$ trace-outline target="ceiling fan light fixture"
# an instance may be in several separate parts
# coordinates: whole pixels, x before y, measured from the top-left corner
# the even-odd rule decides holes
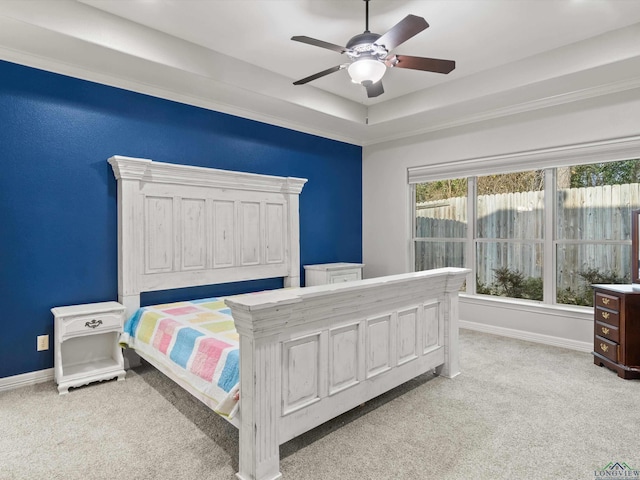
[[[374,98],[384,94],[384,89],[381,80],[385,73],[387,68],[411,69],[437,73],[448,74],[455,68],[455,61],[432,58],[403,55],[389,55],[395,48],[430,26],[424,18],[410,14],[381,35],[369,31],[368,0],[365,0],[365,31],[352,37],[347,43],[345,47],[306,36],[292,36],[292,40],[331,50],[349,57],[349,63],[338,65],[293,82],[294,85],[301,85],[320,78],[346,68],[351,78],[352,82],[364,86],[368,98]]]
[[[348,72],[353,82],[359,84],[369,81],[374,84],[381,80],[386,71],[386,67],[384,63],[372,58],[359,58],[349,65]]]

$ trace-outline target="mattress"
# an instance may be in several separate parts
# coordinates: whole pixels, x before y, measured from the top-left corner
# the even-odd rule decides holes
[[[236,331],[230,309],[224,304],[224,298],[207,298],[196,300],[143,307],[126,321],[120,341],[123,347],[132,348],[151,361],[162,365],[166,371],[185,382],[204,397],[208,405],[217,413],[231,418],[237,410],[239,395],[239,337]]]

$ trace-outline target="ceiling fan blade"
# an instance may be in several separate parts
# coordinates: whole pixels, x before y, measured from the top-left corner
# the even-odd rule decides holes
[[[447,74],[455,69],[455,61],[439,59],[400,55],[393,55],[385,58],[385,64],[390,67],[404,68],[427,71],[438,73]]]
[[[429,27],[429,26],[425,19],[421,17],[413,15],[408,15],[379,38],[376,40],[375,44],[379,46],[384,46],[389,51],[390,51],[422,31]]]
[[[295,85],[305,84],[309,82],[330,74],[338,71],[346,67],[344,65],[338,65],[312,75],[292,83]]]
[[[368,98],[373,98],[378,96],[384,93],[383,85],[382,84],[382,80],[377,81],[379,82],[373,83],[370,81],[365,81],[361,83],[366,89]]]
[[[300,42],[319,47],[324,48],[335,51],[342,54],[348,50],[347,48],[334,44],[316,39],[306,36],[292,36],[291,40]]]

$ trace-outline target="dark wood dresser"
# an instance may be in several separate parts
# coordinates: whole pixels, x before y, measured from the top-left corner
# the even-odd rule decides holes
[[[617,372],[619,377],[627,379],[640,379],[640,290],[634,290],[631,285],[594,285],[594,363],[601,366],[605,366]]]

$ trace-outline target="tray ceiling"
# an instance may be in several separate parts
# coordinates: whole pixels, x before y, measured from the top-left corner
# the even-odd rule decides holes
[[[362,87],[351,83],[345,70],[304,85],[294,87],[291,82],[346,61],[345,55],[289,40],[293,35],[305,35],[341,45],[364,30],[364,2],[360,0],[126,0],[55,0],[3,0],[0,4],[0,58],[192,104],[361,145],[365,145],[624,90],[637,94],[640,87],[640,2],[633,0],[422,0],[370,1],[370,30],[382,34],[408,14],[423,16],[431,26],[396,49],[394,53],[456,60],[456,69],[448,75],[392,68],[384,76],[385,94],[369,100]]]

